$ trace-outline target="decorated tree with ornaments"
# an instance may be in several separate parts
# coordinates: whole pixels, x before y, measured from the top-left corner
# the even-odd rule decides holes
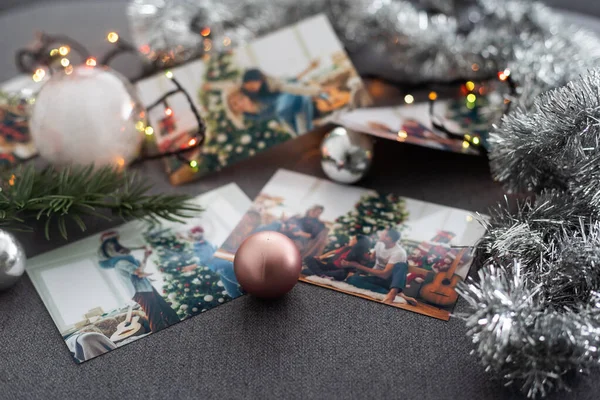
[[[200,90],[200,102],[206,112],[207,134],[207,139],[203,149],[203,154],[210,155],[218,164],[199,165],[199,169],[214,170],[254,155],[259,152],[290,139],[291,133],[275,119],[259,121],[244,120],[242,127],[232,119],[232,114],[227,103],[227,99],[235,89],[234,82],[239,79],[243,72],[234,64],[234,56],[232,52],[224,52],[225,53],[211,55],[206,64],[206,71],[204,80],[207,84]]]
[[[180,238],[177,234],[170,229],[154,229],[145,233],[145,238],[154,250],[154,260],[165,279],[162,294],[176,311],[181,320],[185,319],[231,300],[231,298],[225,290],[218,274],[210,270],[208,266],[200,265],[199,258],[195,253],[192,245],[188,240]]]
[[[394,228],[402,230],[401,224],[408,218],[404,199],[394,195],[382,195],[374,193],[369,193],[364,195],[351,211],[344,215],[337,218],[332,230],[329,235],[328,243],[325,251],[327,251],[341,247],[347,244],[352,236],[359,235],[364,235],[369,236],[375,239],[378,232],[390,228]]]

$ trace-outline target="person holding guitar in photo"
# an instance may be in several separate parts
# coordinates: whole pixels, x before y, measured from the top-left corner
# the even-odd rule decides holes
[[[407,257],[407,251],[401,246],[399,242],[401,235],[396,229],[386,229],[380,235],[379,240],[375,246],[372,256],[375,260],[375,264],[373,268],[365,266],[355,261],[341,261],[342,267],[353,267],[370,275],[353,277],[351,284],[359,286],[366,289],[371,289],[375,286],[378,289],[382,287],[389,291],[382,302],[392,305],[396,296],[402,297],[409,305],[417,306],[417,300],[402,293],[407,279],[408,270]]]
[[[148,278],[151,274],[144,271],[148,258],[152,254],[152,250],[146,247],[128,248],[119,243],[119,234],[114,230],[103,234],[100,238],[101,243],[98,253],[100,267],[104,269],[114,269],[133,301],[140,305],[147,317],[151,331],[156,332],[166,328],[180,321],[178,315],[155,289]],[[131,254],[132,250],[138,250],[145,249],[143,261],[139,261]]]

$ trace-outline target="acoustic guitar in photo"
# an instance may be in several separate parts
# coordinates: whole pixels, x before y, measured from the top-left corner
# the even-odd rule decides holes
[[[143,325],[139,323],[140,317],[138,316],[133,316],[133,308],[134,307],[130,306],[127,314],[126,319],[117,326],[117,330],[111,335],[110,340],[116,343],[131,337],[144,333],[144,329]]]
[[[314,101],[317,108],[321,113],[328,113],[339,109],[344,107],[351,102],[351,92],[347,90],[342,90],[338,88],[334,87],[324,87],[324,93],[314,98]]]
[[[421,298],[430,303],[441,306],[451,306],[457,301],[458,295],[455,289],[458,282],[462,280],[461,276],[454,274],[460,262],[467,250],[467,248],[463,248],[456,256],[450,268],[446,271],[437,273],[434,279],[431,283],[425,285],[421,288],[420,295]]]

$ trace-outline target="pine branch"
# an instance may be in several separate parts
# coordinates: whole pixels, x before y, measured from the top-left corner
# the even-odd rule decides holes
[[[37,170],[30,164],[12,171],[0,173],[0,227],[16,230],[33,230],[25,222],[32,218],[45,221],[45,233],[48,240],[51,225],[56,223],[62,237],[67,238],[67,218],[72,219],[83,232],[86,228],[82,216],[92,216],[111,220],[114,216],[124,220],[137,219],[149,219],[154,220],[163,219],[180,222],[185,218],[202,211],[200,207],[190,203],[189,195],[171,194],[147,194],[152,187],[128,172],[121,172],[112,167],[95,168],[91,166],[83,167],[72,167],[59,170],[51,167],[43,170]]]

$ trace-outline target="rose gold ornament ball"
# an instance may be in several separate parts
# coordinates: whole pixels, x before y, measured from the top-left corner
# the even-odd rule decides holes
[[[302,260],[299,252],[293,241],[283,234],[272,231],[264,231],[252,235],[243,242],[235,254],[234,263],[234,271],[239,284],[248,293],[261,298],[272,298],[281,296],[290,291],[295,285],[299,277],[302,266]]]

